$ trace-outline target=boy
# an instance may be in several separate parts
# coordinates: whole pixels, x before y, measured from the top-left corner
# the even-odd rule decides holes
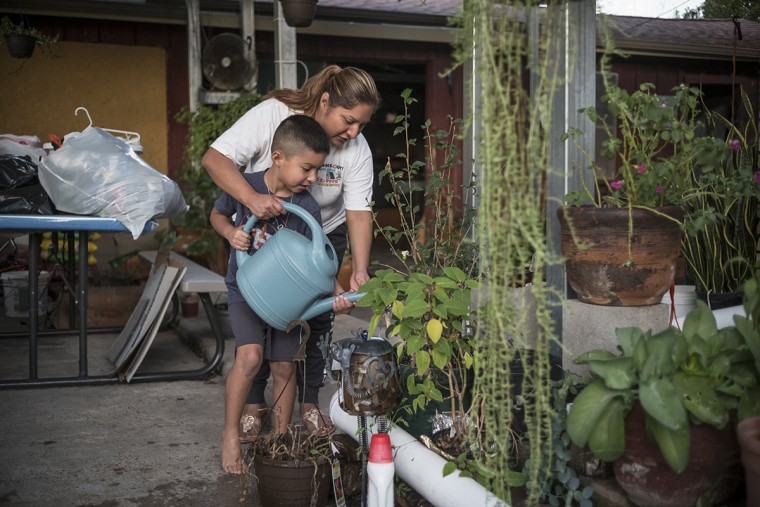
[[[260,367],[265,353],[270,362],[273,379],[275,432],[285,432],[292,416],[296,389],[295,382],[288,381],[293,371],[292,360],[300,339],[300,328],[287,333],[269,328],[259,316],[248,306],[238,288],[236,281],[237,264],[234,250],[230,256],[228,271],[225,280],[228,290],[230,321],[235,339],[236,350],[235,359],[226,381],[224,426],[222,433],[222,467],[227,473],[240,474],[244,472],[239,439],[239,425],[245,402],[253,380]],[[321,224],[320,207],[306,188],[316,179],[317,170],[324,162],[330,148],[328,137],[317,121],[305,115],[294,115],[285,119],[277,128],[272,139],[272,164],[267,171],[244,174],[245,179],[259,193],[272,195],[302,207]],[[209,219],[216,232],[228,240],[233,249],[256,252],[278,229],[289,228],[311,238],[311,231],[298,216],[286,214],[257,222],[250,235],[243,231],[243,226],[251,216],[250,211],[225,192],[216,202]],[[354,305],[344,297],[338,296],[333,304],[335,313],[349,311]],[[336,295],[343,290],[336,284]],[[267,333],[271,331],[271,339],[267,340]],[[230,219],[234,214],[234,225]]]

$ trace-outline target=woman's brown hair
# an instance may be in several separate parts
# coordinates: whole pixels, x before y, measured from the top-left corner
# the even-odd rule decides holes
[[[342,107],[350,110],[360,104],[371,105],[375,111],[382,102],[374,80],[366,71],[353,67],[342,68],[337,65],[330,65],[315,75],[308,79],[299,90],[286,89],[272,90],[267,97],[279,100],[292,109],[300,111],[309,116],[315,117],[319,104],[320,99],[324,92],[329,93],[329,107]]]

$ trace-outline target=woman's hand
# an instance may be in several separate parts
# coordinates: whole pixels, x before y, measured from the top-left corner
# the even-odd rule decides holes
[[[267,195],[256,193],[251,193],[248,200],[244,203],[253,214],[260,219],[268,219],[282,214],[287,213],[282,205],[280,200],[274,195]]]
[[[350,278],[350,292],[357,292],[361,286],[365,284],[370,278],[367,270],[360,270],[356,271],[353,271]]]
[[[229,242],[231,247],[237,250],[248,251],[251,245],[251,234],[244,231],[244,225],[234,228],[231,235],[227,238]]]

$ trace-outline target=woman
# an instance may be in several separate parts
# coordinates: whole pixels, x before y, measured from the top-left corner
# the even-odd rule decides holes
[[[313,117],[325,129],[331,144],[331,151],[309,190],[320,205],[324,231],[334,246],[340,263],[346,248],[346,232],[351,246],[352,274],[347,290],[355,291],[369,279],[368,269],[372,235],[372,188],[374,173],[370,148],[361,132],[379,105],[381,100],[373,79],[368,73],[357,68],[332,65],[310,78],[300,90],[284,89],[271,91],[267,99],[250,110],[214,142],[203,158],[203,165],[213,180],[220,188],[245,205],[259,218],[268,218],[286,213],[279,201],[274,195],[259,194],[246,184],[238,168],[245,166],[245,172],[255,172],[267,169],[271,155],[271,140],[275,129],[285,117],[299,113]],[[322,382],[327,350],[331,339],[333,314],[327,313],[310,321],[311,332],[306,349],[305,381],[298,379],[304,424],[312,432],[323,432],[331,429],[318,409],[318,392]],[[258,432],[265,407],[264,390],[269,371],[263,366],[251,391],[243,418],[243,432],[255,436]]]

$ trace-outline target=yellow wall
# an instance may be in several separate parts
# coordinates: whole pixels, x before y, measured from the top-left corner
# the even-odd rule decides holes
[[[0,134],[35,135],[47,143],[50,132],[62,137],[70,132],[83,130],[88,124],[87,116],[80,112],[76,117],[73,112],[79,105],[87,108],[95,126],[106,128],[138,132],[145,151],[141,156],[146,162],[165,174],[168,166],[167,144],[166,53],[162,48],[66,42],[60,42],[53,46],[54,58],[43,55],[38,47],[31,59],[25,60],[11,58],[4,46],[0,45]]]

